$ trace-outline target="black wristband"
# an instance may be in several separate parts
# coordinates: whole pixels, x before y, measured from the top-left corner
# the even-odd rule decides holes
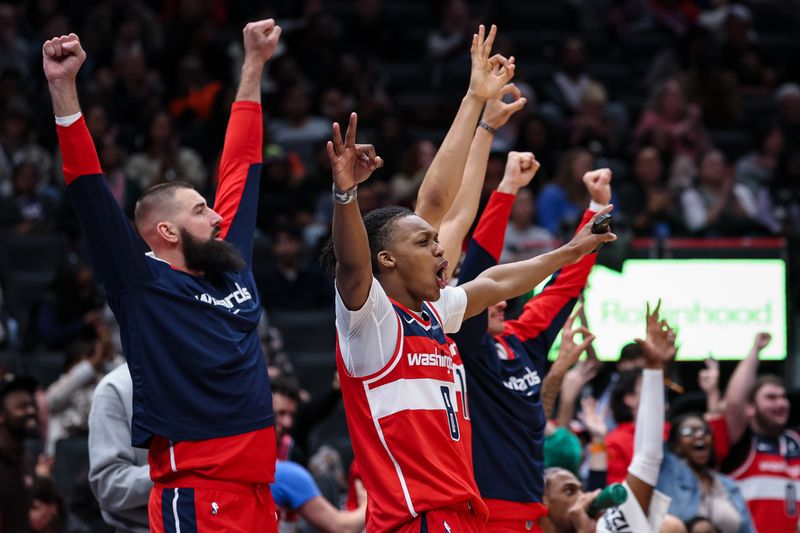
[[[479,127],[483,128],[493,135],[497,133],[497,130],[489,125],[485,122],[484,121],[480,121],[478,125]]]

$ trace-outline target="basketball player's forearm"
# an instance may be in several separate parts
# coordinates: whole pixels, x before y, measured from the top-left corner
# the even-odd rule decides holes
[[[74,80],[63,80],[53,83],[49,83],[49,89],[53,105],[54,115],[57,117],[66,117],[77,113],[81,111],[78,96],[76,84]]]
[[[446,213],[451,206],[460,186],[476,125],[485,101],[479,97],[467,94],[463,99],[456,116],[444,140],[428,170],[418,193],[416,214],[423,218],[438,230]]]
[[[368,238],[358,206],[357,200],[349,204],[341,204],[335,203],[333,219],[333,237],[334,251],[336,258],[336,285],[344,303],[351,310],[360,308],[368,296],[372,280],[371,261]]]
[[[240,83],[236,96],[236,101],[251,101],[261,103],[261,94],[260,85],[264,64],[256,60],[246,56],[242,67]]]

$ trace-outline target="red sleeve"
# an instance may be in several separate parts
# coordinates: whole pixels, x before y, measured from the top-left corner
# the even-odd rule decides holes
[[[724,414],[723,415],[711,416],[706,419],[712,433],[714,445],[716,464],[719,465],[725,460],[730,450],[730,442],[727,424]]]
[[[260,164],[262,160],[263,128],[262,108],[260,104],[252,101],[238,101],[233,104],[219,167],[219,182],[214,207],[215,211],[223,218],[221,236],[225,238],[238,212],[251,166]]]
[[[619,429],[611,432],[606,439],[607,461],[607,483],[623,482],[627,475],[627,471],[633,456],[633,433]]]
[[[481,217],[478,225],[473,235],[474,240],[498,262],[503,249],[505,234],[512,207],[516,197],[511,194],[493,191]]]
[[[596,261],[596,253],[586,254],[577,264],[567,266],[558,271],[540,294],[528,301],[525,305],[519,319],[506,321],[503,335],[514,334],[523,342],[539,337],[542,333],[549,329],[560,330],[563,326],[563,322],[555,320],[559,317],[566,319],[563,312],[566,306],[574,305],[574,301],[584,289],[589,275]],[[582,228],[596,212],[586,209],[578,229]],[[558,332],[550,332],[550,336]]]
[[[355,486],[355,479],[361,479],[360,471],[359,473],[355,457],[351,463],[348,479],[348,487],[345,508],[349,511],[355,510],[359,507],[357,494]]]
[[[57,134],[63,162],[63,172],[67,186],[81,175],[101,174],[102,172],[96,150],[83,116],[81,116],[77,121],[69,126],[56,126]]]

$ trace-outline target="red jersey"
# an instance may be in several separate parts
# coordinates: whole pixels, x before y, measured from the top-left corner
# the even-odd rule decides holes
[[[777,439],[755,434],[749,429],[731,450],[730,454],[723,463],[723,468],[737,483],[748,506],[757,530],[761,532],[795,531],[799,516],[798,509],[800,502],[800,435],[787,429]]]
[[[367,530],[384,532],[393,530],[414,519],[423,512],[452,506],[466,501],[479,516],[485,517],[487,512],[474,481],[471,453],[471,434],[463,369],[455,344],[445,335],[446,324],[454,324],[444,313],[463,313],[466,302],[465,294],[461,306],[424,303],[420,315],[393,301],[378,314],[386,318],[383,322],[363,321],[359,327],[376,326],[384,333],[394,331],[394,350],[380,368],[368,375],[356,377],[348,369],[347,361],[370,355],[346,353],[341,341],[349,334],[342,331],[341,310],[337,309],[337,363],[350,433],[361,476],[368,494]],[[377,282],[373,282],[370,300],[387,298]],[[352,352],[361,349],[354,342],[345,342]],[[392,327],[380,327],[390,321]],[[448,288],[442,292],[461,290]]]

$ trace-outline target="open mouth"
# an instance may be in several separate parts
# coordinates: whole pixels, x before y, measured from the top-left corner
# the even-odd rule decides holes
[[[694,450],[705,450],[708,448],[707,444],[704,440],[702,441],[695,441],[692,446]]]
[[[448,265],[448,261],[444,260],[439,266],[436,271],[436,277],[439,289],[443,289],[447,286],[446,276],[446,272]]]

